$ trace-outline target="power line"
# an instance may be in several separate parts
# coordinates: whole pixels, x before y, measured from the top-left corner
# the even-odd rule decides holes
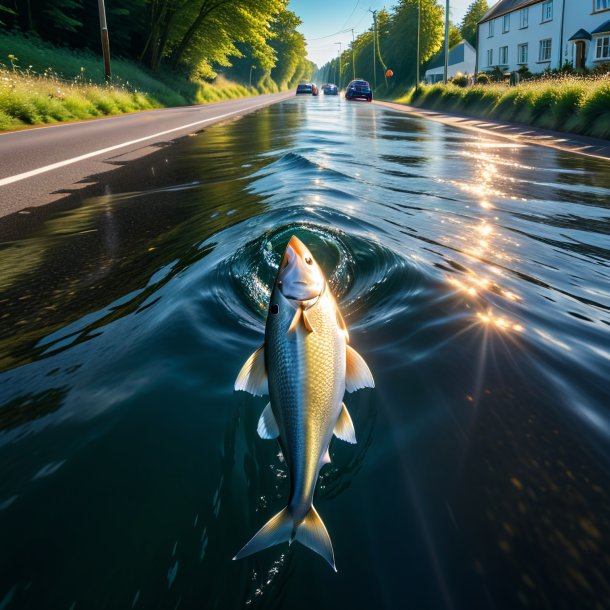
[[[360,0],[357,0],[355,5],[351,13],[347,19],[346,20],[342,27],[344,28],[347,25],[359,6]]]

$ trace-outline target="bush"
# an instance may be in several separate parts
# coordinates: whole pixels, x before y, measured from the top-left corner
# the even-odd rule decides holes
[[[468,88],[458,87],[455,83],[428,85],[422,85],[416,93],[413,89],[397,101],[427,108],[451,111],[472,116],[520,122],[547,128],[610,139],[610,77],[556,76],[545,79],[534,79],[510,88],[506,82],[498,83],[480,82],[481,73],[475,85]]]
[[[486,73],[479,73],[477,76],[476,80],[476,84],[489,84],[490,82],[490,78],[488,74]]]
[[[449,81],[451,82],[455,85],[459,87],[467,87],[469,83],[469,77],[466,75],[459,73],[458,73]]]

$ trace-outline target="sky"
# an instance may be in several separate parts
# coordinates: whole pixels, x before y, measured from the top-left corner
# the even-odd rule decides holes
[[[338,33],[352,27],[356,36],[369,28],[372,24],[372,15],[367,9],[378,10],[384,7],[389,8],[396,2],[385,2],[381,0],[290,0],[288,8],[297,14],[301,19],[303,23],[298,29],[304,34],[308,44],[308,58],[320,67],[338,54],[339,46],[336,42],[342,42],[342,49],[346,48],[352,38],[352,31]],[[458,23],[462,18],[468,6],[472,0],[450,0],[450,15],[453,22]],[[443,5],[445,0],[439,0]]]

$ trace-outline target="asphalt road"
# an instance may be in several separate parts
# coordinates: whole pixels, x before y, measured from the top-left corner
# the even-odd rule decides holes
[[[0,218],[19,212],[27,214],[27,208],[45,205],[63,197],[67,191],[99,180],[100,175],[136,158],[157,150],[161,146],[175,139],[198,131],[214,123],[235,118],[292,96],[293,92],[287,92],[197,106],[162,109],[83,122],[66,124],[0,134]]]

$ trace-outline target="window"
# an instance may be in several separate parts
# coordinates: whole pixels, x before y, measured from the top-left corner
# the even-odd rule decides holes
[[[499,48],[499,64],[502,65],[507,65],[508,63],[508,46],[504,46]]]
[[[509,32],[510,28],[510,14],[507,14],[503,16],[502,28],[502,32],[505,33]]]
[[[542,22],[549,21],[553,19],[553,0],[546,0],[542,5]]]
[[[552,39],[545,39],[540,41],[539,46],[539,62],[550,62],[551,58]]]
[[[493,49],[489,49],[488,51],[487,49],[487,66],[492,66],[493,64]]]
[[[528,60],[528,44],[527,43],[518,45],[518,64],[527,64]]]
[[[610,59],[610,36],[604,36],[596,39],[595,60],[605,60]]]
[[[594,0],[594,11],[601,11],[610,9],[610,0]]]
[[[492,21],[489,21],[488,37],[493,37],[494,35],[494,20],[490,20]]]
[[[520,28],[523,29],[528,27],[529,9],[529,7],[524,7],[520,12]]]

